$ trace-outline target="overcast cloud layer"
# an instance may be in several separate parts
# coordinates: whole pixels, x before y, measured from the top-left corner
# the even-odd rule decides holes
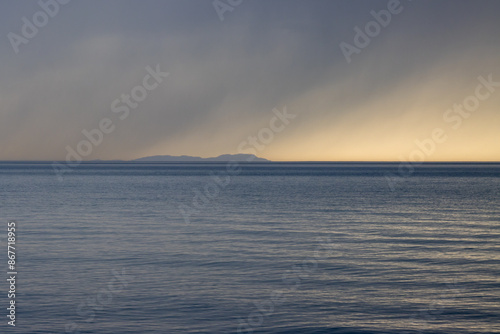
[[[211,156],[237,152],[240,143],[269,125],[275,107],[297,116],[263,148],[257,151],[259,156],[274,160],[375,160],[398,161],[416,149],[415,141],[430,138],[434,129],[441,127],[447,138],[427,160],[479,160],[500,161],[500,86],[481,102],[477,109],[459,123],[444,120],[445,111],[475,93],[479,76],[500,82],[500,1],[415,1],[401,0],[401,13],[392,16],[391,22],[348,62],[339,45],[344,42],[354,45],[355,27],[363,28],[373,18],[370,12],[387,9],[389,1],[277,0],[246,0],[224,13],[221,20],[211,0],[113,0],[75,0],[59,7],[59,12],[26,44],[20,44],[17,54],[8,38],[9,32],[22,35],[23,17],[30,19],[41,9],[37,1],[4,1],[0,6],[0,160],[65,160],[68,146],[75,148],[85,138],[81,131],[98,128],[101,119],[110,118],[116,128],[84,159],[130,159],[157,154]],[[122,121],[111,109],[112,102],[142,83],[148,67],[157,67],[170,74]]]

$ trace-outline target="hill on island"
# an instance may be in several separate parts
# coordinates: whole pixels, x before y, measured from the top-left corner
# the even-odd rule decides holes
[[[205,158],[193,156],[181,155],[183,156],[160,155],[145,157],[133,160],[130,161],[134,162],[225,162],[229,161],[246,162],[270,162],[268,159],[260,158],[252,154],[225,154],[217,157]]]

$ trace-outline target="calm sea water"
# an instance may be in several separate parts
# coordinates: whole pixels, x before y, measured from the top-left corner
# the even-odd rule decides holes
[[[2,285],[0,333],[385,333],[500,333],[500,164],[428,164],[395,180],[398,165],[384,164],[245,164],[236,171],[225,164],[83,164],[58,179],[49,164],[1,163],[0,167],[1,245],[4,252],[4,276],[7,271],[7,224],[10,219],[17,222],[17,259],[16,328],[7,325],[7,283]]]

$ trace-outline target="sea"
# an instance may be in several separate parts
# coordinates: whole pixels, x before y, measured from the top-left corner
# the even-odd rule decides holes
[[[392,163],[83,163],[56,169],[52,163],[2,162],[0,166],[0,241],[4,283],[0,285],[0,333],[301,333],[389,334],[434,333],[500,333],[500,163],[427,163],[416,165]],[[15,226],[15,266],[8,268],[8,225]],[[13,327],[10,307],[12,300],[15,304],[15,322]],[[16,296],[8,298],[12,286]],[[7,280],[15,276],[14,286]]]

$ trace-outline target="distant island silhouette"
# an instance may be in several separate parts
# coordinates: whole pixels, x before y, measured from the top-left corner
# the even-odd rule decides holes
[[[246,162],[270,162],[270,160],[258,157],[252,154],[225,154],[215,157],[205,158],[193,156],[189,156],[185,155],[180,156],[162,155],[150,156],[132,160],[129,161],[134,162],[225,162],[229,161]]]

